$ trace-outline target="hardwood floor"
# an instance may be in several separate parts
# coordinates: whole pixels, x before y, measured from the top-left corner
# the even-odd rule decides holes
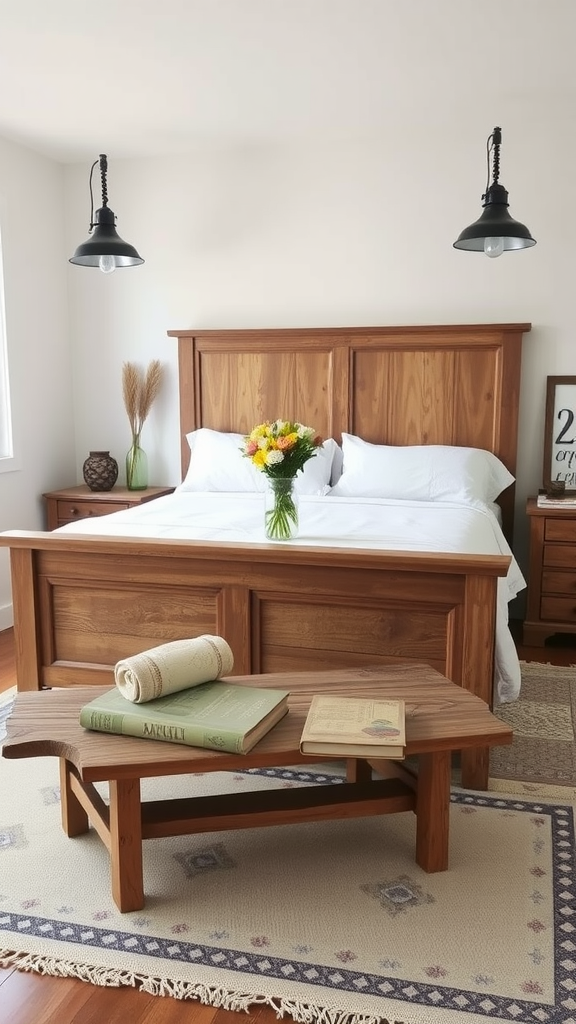
[[[510,624],[511,632],[515,642],[517,652],[521,661],[547,663],[560,666],[567,666],[576,664],[576,635],[564,634],[558,634],[549,638],[544,647],[530,647],[523,644],[522,639],[522,623],[518,620],[512,620]]]
[[[0,969],[0,1019],[3,1024],[123,1024],[127,1021],[133,1024],[235,1024],[272,1024],[278,1020],[271,1008],[256,1008],[252,1014],[238,1013],[207,1007],[195,1002],[184,1002],[168,997],[154,997],[128,987],[100,988],[75,979],[51,977],[25,973],[10,969]],[[521,623],[513,622],[511,626],[520,659],[562,665],[576,664],[576,636],[555,636],[542,648],[526,648],[521,641]],[[16,684],[13,630],[0,631],[0,693]]]

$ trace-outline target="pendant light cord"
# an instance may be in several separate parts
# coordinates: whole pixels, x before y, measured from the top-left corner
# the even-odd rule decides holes
[[[493,170],[492,175],[493,179],[492,184],[498,184],[500,171],[500,157],[501,129],[497,126],[488,138],[487,143],[487,182],[485,194],[481,197],[483,201],[486,197],[490,187],[490,154],[493,150]]]
[[[102,198],[102,204],[105,208],[108,204],[107,183],[107,156],[101,153],[99,158],[100,164],[101,180]]]
[[[100,154],[99,159],[93,163],[90,172],[89,181],[90,203],[90,220],[89,233],[91,233],[95,225],[94,220],[93,177],[93,170],[99,162],[100,166],[102,199],[102,206],[106,208],[108,204],[107,183],[107,155]]]

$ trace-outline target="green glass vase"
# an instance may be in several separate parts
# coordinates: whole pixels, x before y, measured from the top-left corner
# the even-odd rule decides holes
[[[146,453],[141,447],[138,441],[135,438],[126,456],[126,481],[128,490],[143,490],[147,488],[148,484],[148,462]]]

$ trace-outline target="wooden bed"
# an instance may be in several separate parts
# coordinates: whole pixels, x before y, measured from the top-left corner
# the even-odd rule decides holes
[[[221,633],[233,647],[236,673],[356,667],[381,661],[423,660],[491,704],[497,579],[508,571],[508,557],[310,547],[287,544],[240,545],[168,540],[109,538],[41,532],[11,532],[0,535],[0,544],[10,547],[19,690],[112,683],[115,661],[166,641],[202,633]],[[185,434],[201,426],[245,432],[263,419],[293,418],[315,427],[320,434],[340,441],[342,430],[373,442],[399,445],[428,443],[472,446],[491,450],[515,473],[522,338],[530,324],[498,325],[168,332],[178,343],[183,475],[190,456]],[[463,752],[464,785],[486,788],[488,750]],[[511,537],[515,497],[511,486],[501,499],[504,532]]]

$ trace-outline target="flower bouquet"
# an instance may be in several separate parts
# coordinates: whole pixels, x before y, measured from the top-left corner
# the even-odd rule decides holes
[[[266,537],[280,541],[290,539],[296,535],[298,526],[298,513],[293,488],[294,479],[308,460],[316,455],[317,450],[323,442],[314,429],[292,421],[277,420],[256,425],[244,439],[243,453],[268,479],[269,500],[266,507],[265,518]]]

